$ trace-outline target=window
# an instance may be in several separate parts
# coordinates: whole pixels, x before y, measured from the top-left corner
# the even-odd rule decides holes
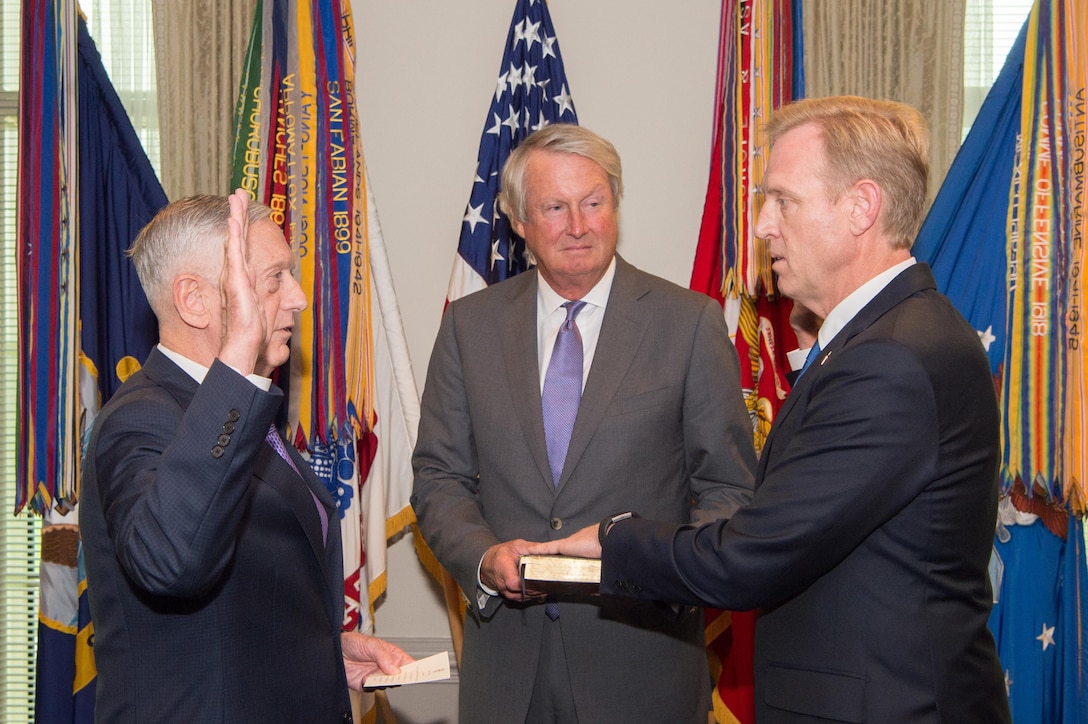
[[[967,135],[990,88],[1003,67],[1007,56],[1031,10],[1035,0],[967,0],[965,15],[963,126],[963,138]]]
[[[0,459],[9,462],[0,471],[0,720],[11,723],[33,721],[34,674],[37,635],[39,520],[26,513],[13,518],[15,502],[15,438],[19,423],[17,416],[17,300],[15,250],[18,127],[17,119],[19,71],[20,3],[3,3],[0,7],[0,417]]]
[[[0,471],[0,723],[19,724],[34,722],[34,708],[39,582],[40,519],[25,512],[17,517],[11,515],[15,505],[15,436],[20,422],[17,417],[17,356],[16,209],[20,8],[20,2],[4,2],[0,4],[0,460],[7,462]],[[146,0],[82,0],[90,34],[96,39],[103,62],[155,167],[158,163],[158,131],[155,74],[151,6]]]

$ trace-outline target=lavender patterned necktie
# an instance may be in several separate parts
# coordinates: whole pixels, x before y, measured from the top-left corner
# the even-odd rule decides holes
[[[545,378],[542,395],[543,416],[545,437],[553,485],[557,486],[561,476],[581,398],[583,370],[583,352],[581,334],[574,319],[585,305],[583,300],[563,304],[567,311],[566,319],[559,329]],[[560,617],[558,602],[553,599],[545,602],[545,613],[550,620],[555,621]]]
[[[546,373],[542,394],[543,419],[546,443],[553,484],[557,486],[561,476],[582,393],[583,363],[582,339],[575,318],[585,305],[583,300],[563,304],[567,311],[566,319],[558,331],[551,359]]]
[[[266,436],[266,441],[277,453],[297,474],[301,475],[295,463],[288,453],[285,444],[283,440],[272,424]],[[329,524],[327,512],[314,492],[307,487],[314,501],[321,523],[323,542],[327,541],[328,524]]]

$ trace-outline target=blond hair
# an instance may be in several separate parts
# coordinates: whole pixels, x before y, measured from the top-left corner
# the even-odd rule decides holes
[[[929,133],[924,118],[915,108],[901,103],[874,100],[853,96],[838,96],[802,100],[776,109],[766,128],[772,146],[784,133],[810,123],[819,128],[824,146],[823,168],[818,172],[833,199],[861,179],[873,180],[883,191],[882,229],[894,248],[911,248],[923,219],[927,188]]]

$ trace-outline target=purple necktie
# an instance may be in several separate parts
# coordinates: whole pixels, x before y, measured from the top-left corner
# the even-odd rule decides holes
[[[543,420],[546,444],[553,484],[557,486],[561,476],[582,393],[583,361],[582,339],[575,318],[585,305],[585,301],[574,301],[563,304],[567,311],[567,317],[559,329],[545,378],[542,395]],[[554,599],[545,603],[545,613],[550,620],[557,621],[560,615],[558,604]]]
[[[561,476],[582,393],[583,361],[582,340],[575,318],[585,305],[583,300],[563,304],[567,311],[567,317],[558,332],[543,386],[542,401],[544,428],[547,449],[553,484],[557,486]]]
[[[293,460],[288,453],[285,443],[272,424],[266,436],[266,440],[282,459],[287,462],[294,471],[301,477],[301,474]],[[324,507],[314,492],[307,487],[314,501],[321,522],[323,542],[327,541],[328,521],[328,515]]]

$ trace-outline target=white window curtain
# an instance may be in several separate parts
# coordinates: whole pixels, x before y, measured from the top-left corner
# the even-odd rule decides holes
[[[156,89],[156,54],[152,23],[152,9],[147,0],[81,0],[80,5],[86,16],[88,31],[102,57],[103,64],[127,112],[152,164],[161,178],[160,166],[158,104]]]
[[[931,135],[929,199],[933,198],[959,147],[961,137],[964,0],[808,0],[803,7],[805,53],[806,96],[813,97],[847,94],[907,103],[919,109],[929,125]]]
[[[254,19],[256,0],[153,0],[155,35],[158,48],[158,78],[160,121],[162,132],[162,171],[159,177],[170,200],[198,193],[228,194],[231,174],[231,156],[234,132],[233,119],[245,56]]]

